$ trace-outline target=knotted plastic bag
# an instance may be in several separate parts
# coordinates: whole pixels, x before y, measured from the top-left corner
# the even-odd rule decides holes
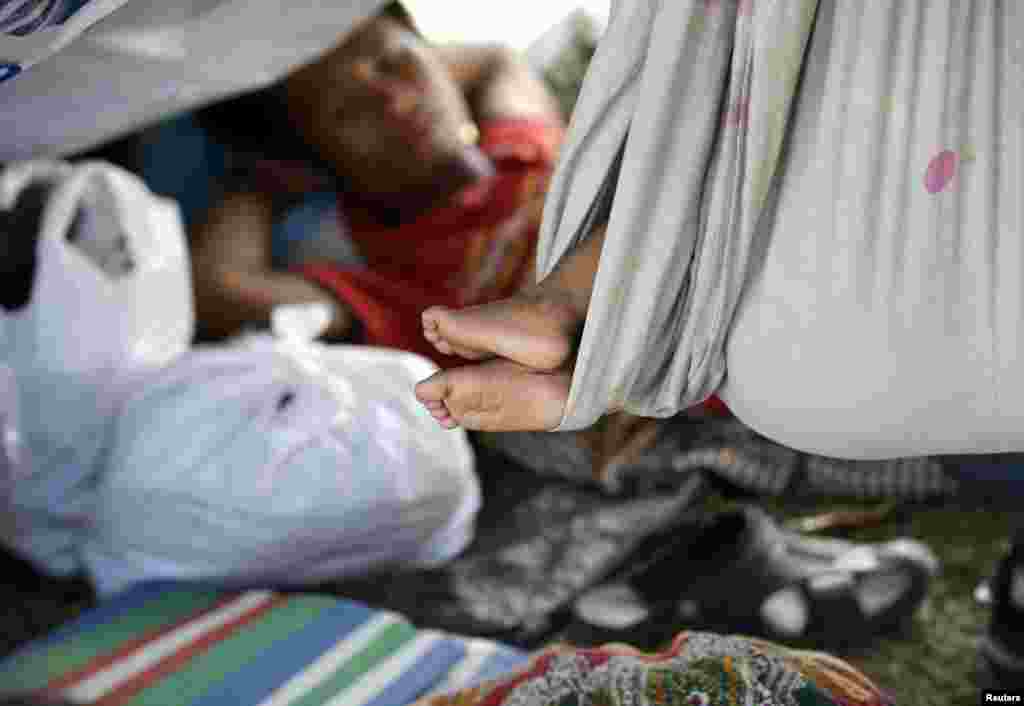
[[[127,402],[116,423],[105,473],[100,487],[95,529],[84,556],[99,591],[111,592],[133,583],[156,579],[214,580],[221,583],[299,585],[352,576],[380,566],[431,565],[456,556],[472,538],[480,498],[472,451],[464,432],[442,430],[414,399],[413,384],[436,370],[431,362],[410,353],[361,346],[325,345],[311,341],[328,319],[311,306],[276,310],[273,335],[252,336],[223,345],[195,348],[137,390]]]
[[[8,464],[7,522],[2,540],[50,571],[65,573],[79,568],[75,550],[92,523],[92,500],[111,424],[125,394],[139,378],[157,370],[184,352],[190,343],[194,323],[189,268],[183,231],[176,205],[151,194],[135,176],[103,163],[86,163],[80,166],[40,161],[13,165],[0,174],[0,210],[22,217],[5,219],[5,238],[33,241],[25,301],[0,313],[0,361],[10,372],[10,409],[17,409],[17,426],[12,421],[7,433],[16,435],[23,455],[18,464]]]

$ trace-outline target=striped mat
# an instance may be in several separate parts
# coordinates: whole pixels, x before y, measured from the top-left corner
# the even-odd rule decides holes
[[[130,590],[0,661],[0,692],[62,696],[70,702],[114,706],[403,706],[424,695],[464,688],[507,672],[525,662],[525,653],[491,642],[417,629],[398,614],[372,610],[361,604],[326,596],[255,591],[229,593],[199,588],[150,585]]]

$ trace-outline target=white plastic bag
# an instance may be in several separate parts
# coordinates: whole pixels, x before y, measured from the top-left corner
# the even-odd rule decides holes
[[[14,486],[26,470],[28,459],[21,443],[16,382],[13,372],[8,366],[0,364],[0,534],[6,536],[15,532],[15,520],[13,513],[5,512],[3,508],[10,508]]]
[[[189,269],[182,225],[175,204],[152,195],[137,178],[116,168],[94,162],[75,167],[50,161],[15,164],[0,174],[0,210],[16,208],[24,191],[44,184],[46,189],[37,231],[8,234],[4,237],[36,237],[36,263],[29,302],[19,310],[4,312],[0,362],[11,370],[19,428],[15,429],[27,456],[0,512],[16,519],[0,539],[50,571],[62,573],[79,569],[75,550],[91,523],[94,488],[112,421],[121,399],[135,379],[168,363],[187,349],[194,329]]]
[[[250,337],[228,345],[195,349],[162,372],[128,400],[116,425],[107,468],[101,485],[93,535],[83,555],[99,591],[107,593],[137,582],[156,579],[214,580],[234,584],[303,584],[352,575],[380,565],[428,565],[454,557],[470,541],[480,500],[472,452],[464,432],[441,430],[411,394],[415,382],[434,372],[433,365],[421,357],[399,351],[351,346],[328,346],[301,340],[300,328],[315,334],[317,322],[275,315],[277,333],[290,320],[291,335]]]
[[[0,8],[0,162],[70,154],[176,113],[228,95],[262,87],[332,47],[356,22],[374,12],[385,0],[352,0],[342,3],[325,3],[315,0],[85,0],[6,0]],[[68,6],[64,13],[49,21],[34,23],[3,21],[7,10],[20,10],[22,16],[62,5]]]
[[[0,174],[0,209],[11,209],[24,189],[41,182],[51,185],[38,230],[36,271],[29,306],[6,317],[7,356],[18,373],[20,367],[86,375],[127,373],[136,369],[162,365],[183,352],[191,341],[194,323],[189,262],[181,220],[175,203],[151,194],[140,179],[114,166],[93,162],[74,167],[61,163],[38,161],[15,164]]]

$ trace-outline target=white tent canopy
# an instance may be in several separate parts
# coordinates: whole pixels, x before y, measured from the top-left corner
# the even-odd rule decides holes
[[[90,0],[61,23],[29,28],[18,34],[0,33],[0,162],[33,157],[58,156],[81,150],[168,115],[224,96],[263,86],[334,45],[345,31],[383,4],[383,0],[350,0],[344,3],[324,3],[314,0]],[[15,0],[30,9],[35,0]]]

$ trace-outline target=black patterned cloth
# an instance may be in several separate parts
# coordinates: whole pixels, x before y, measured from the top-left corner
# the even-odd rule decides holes
[[[460,633],[487,636],[526,646],[536,645],[568,621],[571,604],[578,596],[624,566],[645,541],[693,519],[693,509],[698,506],[705,484],[700,474],[693,474],[655,492],[626,496],[610,496],[593,487],[538,476],[482,450],[478,466],[482,471],[485,502],[474,543],[461,557],[439,569],[372,577],[365,581],[350,581],[328,587],[332,592],[404,613],[422,625]]]
[[[572,433],[494,434],[480,439],[478,464],[484,487],[484,507],[474,543],[459,559],[437,570],[374,577],[365,582],[350,582],[330,588],[346,596],[403,612],[422,624],[456,632],[488,636],[524,646],[536,645],[556,633],[568,621],[571,604],[578,597],[616,572],[641,562],[657,541],[698,521],[708,477],[756,495],[921,500],[951,497],[958,487],[938,462],[927,459],[868,462],[844,461],[800,453],[772,442],[731,419],[678,417],[664,422],[654,443],[635,460],[594,474],[589,452],[578,446]]]
[[[914,458],[879,461],[848,461],[799,452],[771,441],[732,418],[679,416],[663,422],[655,443],[637,459],[594,472],[591,454],[577,444],[572,433],[534,432],[486,435],[483,442],[539,474],[593,484],[612,494],[644,492],[653,487],[669,485],[697,471],[706,472],[735,487],[757,495],[917,501],[950,498],[958,493],[958,484],[937,459]]]

